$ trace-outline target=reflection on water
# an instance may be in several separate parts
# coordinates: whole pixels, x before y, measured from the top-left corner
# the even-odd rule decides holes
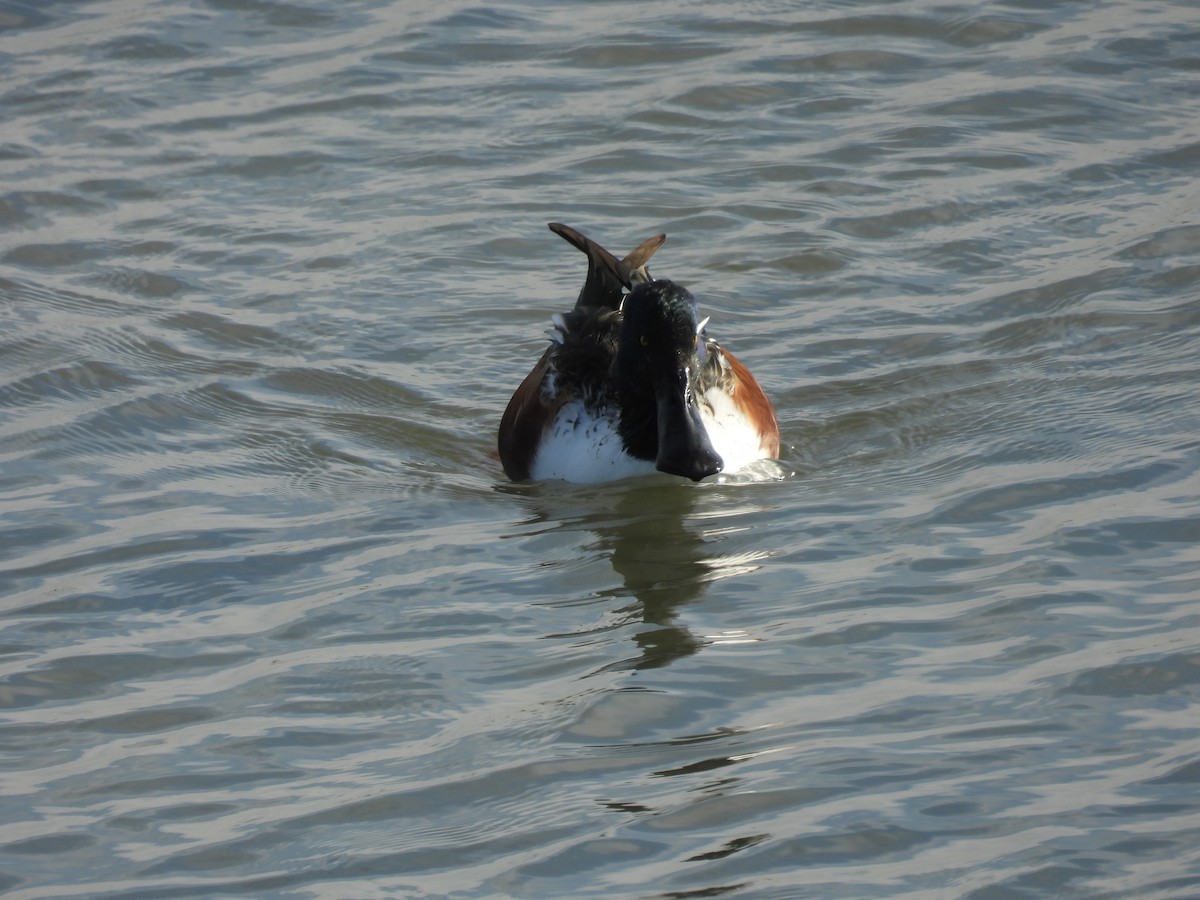
[[[624,592],[637,602],[618,611],[621,616],[637,617],[649,627],[635,634],[639,657],[612,663],[614,667],[640,669],[661,666],[697,651],[703,642],[676,621],[679,610],[699,596],[706,588],[712,549],[698,532],[695,523],[687,520],[693,511],[695,492],[656,485],[641,492],[623,493],[612,522],[597,528],[597,535],[624,587]]]
[[[529,502],[537,509],[521,527],[546,525],[591,533],[589,550],[599,550],[619,579],[619,586],[601,591],[599,596],[623,604],[613,609],[614,625],[638,621],[651,628],[637,629],[633,637],[639,656],[608,663],[606,670],[644,669],[662,666],[691,654],[717,637],[695,635],[678,621],[680,611],[705,592],[714,581],[754,572],[768,552],[754,549],[730,552],[724,539],[751,527],[738,521],[755,509],[751,506],[720,507],[719,512],[697,512],[697,503],[714,484],[692,490],[671,480],[655,477],[622,482],[599,490],[561,486],[533,489],[542,492]],[[574,510],[586,503],[587,513],[580,517]]]
[[[152,8],[103,3],[0,6],[0,173],[0,890],[14,897],[356,896],[1185,897],[1200,892],[1196,821],[1200,471],[1197,133],[1199,44],[1190,3],[712,7],[672,4],[434,6],[165,3]],[[579,273],[543,225],[563,219],[620,244],[667,231],[656,272],[687,285],[778,406],[784,466],[696,485],[655,477],[600,487],[508,484],[492,454],[500,410],[544,343],[545,319],[576,296]]]

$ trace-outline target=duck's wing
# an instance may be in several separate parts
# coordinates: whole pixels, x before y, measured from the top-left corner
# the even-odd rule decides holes
[[[576,303],[576,309],[583,307],[607,307],[613,309],[620,308],[624,290],[650,278],[646,265],[650,258],[666,239],[666,234],[660,234],[646,240],[626,256],[619,260],[607,250],[577,230],[560,223],[549,223],[550,230],[562,237],[588,256],[588,274]]]
[[[511,398],[502,418],[498,434],[498,452],[505,472],[514,482],[528,479],[542,434],[554,411],[544,400],[542,386],[550,371],[552,350],[547,350],[540,361],[526,377]]]

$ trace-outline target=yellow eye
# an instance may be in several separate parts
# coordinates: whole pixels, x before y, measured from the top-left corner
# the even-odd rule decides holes
[[[649,338],[644,334],[639,337],[640,344],[643,348],[649,345]]]

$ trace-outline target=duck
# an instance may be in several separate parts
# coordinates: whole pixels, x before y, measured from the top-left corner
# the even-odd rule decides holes
[[[695,295],[675,281],[651,277],[646,263],[666,240],[666,234],[652,236],[620,259],[573,227],[550,222],[549,229],[586,254],[588,265],[586,280],[571,311],[552,316],[549,347],[515,391],[502,416],[498,434],[499,457],[505,474],[515,482],[559,480],[578,483],[599,483],[658,472],[697,481],[718,473],[738,471],[756,460],[778,458],[780,437],[776,413],[766,394],[744,364],[707,334],[708,317],[701,319]]]

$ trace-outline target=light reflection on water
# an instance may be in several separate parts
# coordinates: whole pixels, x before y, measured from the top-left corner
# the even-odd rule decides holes
[[[1200,268],[1195,71],[1200,50],[1187,3],[966,9],[913,3],[884,6],[728,9],[630,4],[308,8],[289,3],[13,6],[0,11],[0,51],[6,60],[0,198],[0,888],[15,896],[684,896],[1189,896],[1198,890],[1196,543],[1200,542],[1195,285]],[[543,346],[545,321],[577,294],[581,260],[543,227],[551,219],[575,224],[616,250],[666,230],[655,273],[684,281],[778,404],[786,452],[778,466],[697,486],[653,477],[602,487],[507,484],[493,455],[498,413]]]

